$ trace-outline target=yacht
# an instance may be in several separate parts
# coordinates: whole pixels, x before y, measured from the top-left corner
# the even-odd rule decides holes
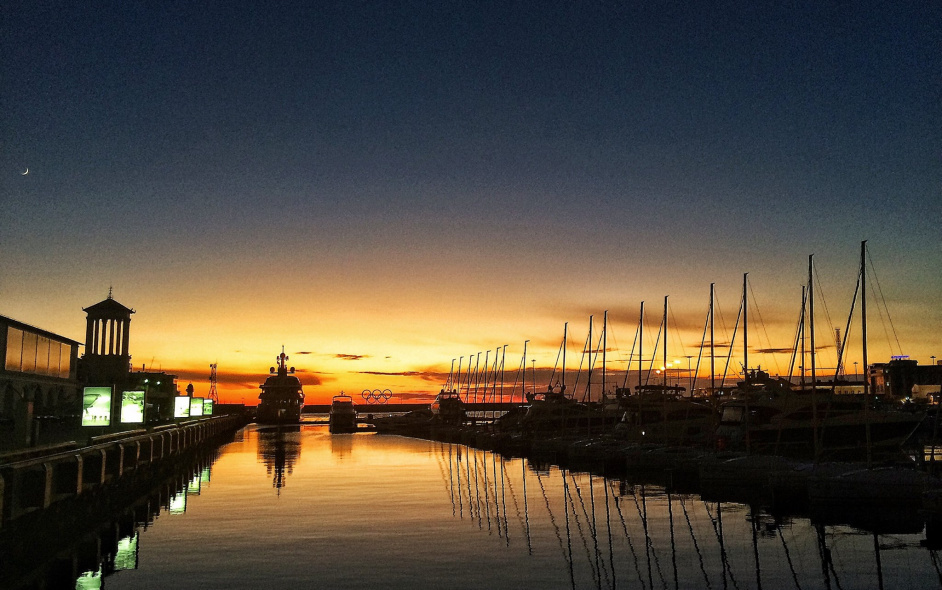
[[[357,414],[352,397],[342,392],[340,394],[333,397],[329,412],[329,433],[351,433],[357,431]]]
[[[261,391],[256,412],[256,422],[260,424],[296,424],[300,422],[301,411],[304,405],[304,394],[300,380],[295,375],[295,368],[287,366],[288,357],[283,351],[277,358],[278,366],[270,368],[270,375],[264,383],[260,385]]]

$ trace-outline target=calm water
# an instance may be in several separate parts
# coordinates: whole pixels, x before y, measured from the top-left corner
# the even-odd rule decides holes
[[[631,483],[546,467],[536,470],[526,462],[451,444],[371,434],[329,435],[325,426],[305,425],[292,432],[249,427],[169,501],[154,520],[122,539],[116,571],[103,577],[91,571],[78,581],[78,587],[131,588],[263,588],[274,587],[375,588],[758,588],[938,588],[942,579],[939,553],[924,547],[925,532],[917,525],[890,522],[880,535],[846,525],[816,525],[802,517],[778,517],[735,503],[705,502],[695,495],[668,494],[663,487]]]

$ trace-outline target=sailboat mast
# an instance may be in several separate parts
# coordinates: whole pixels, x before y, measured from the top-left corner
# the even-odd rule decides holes
[[[568,322],[564,322],[564,329],[562,357],[562,376],[561,393],[565,394],[566,386],[566,350],[567,346],[568,326]]]
[[[478,401],[478,386],[481,382],[481,376],[478,372],[478,369],[481,365],[481,353],[479,352],[477,357],[474,362],[474,402]]]
[[[748,273],[744,273],[743,278],[743,293],[742,297],[743,305],[743,334],[744,376],[745,380],[748,381],[748,372],[749,368],[748,357],[748,341],[747,316],[748,310],[747,287],[747,281]]]
[[[588,362],[586,394],[587,401],[591,401],[591,388],[592,366],[592,355],[593,341],[592,337],[593,327],[593,316],[590,314],[590,320],[588,340]]]
[[[867,239],[860,243],[860,317],[861,327],[860,334],[863,339],[864,387],[864,420],[867,433],[867,469],[870,469],[870,465],[873,458],[873,449],[870,438],[870,367],[867,363]]]
[[[525,340],[523,352],[522,365],[523,370],[522,389],[522,394],[521,403],[523,403],[525,399],[525,393],[526,371],[527,345],[530,340]]]
[[[606,387],[606,360],[607,338],[607,318],[608,310],[605,310],[603,318],[603,347],[602,354],[603,358],[602,363],[602,396],[605,397]]]
[[[865,419],[867,468],[871,468],[872,456],[871,426],[869,415],[869,404],[870,378],[868,360],[867,334],[866,279],[866,239],[861,244],[860,276],[861,288],[862,349],[862,358],[864,374],[864,413]]]
[[[813,272],[813,254],[809,256],[808,281],[808,302],[809,324],[809,340],[811,371],[811,388],[814,393],[816,384],[816,357],[814,315],[814,295]]]
[[[644,307],[644,301],[642,301],[640,305],[639,326],[638,332],[639,336],[638,342],[639,346],[639,352],[638,361],[639,359],[638,393],[641,394],[643,383],[642,384],[643,376],[643,329]]]
[[[799,323],[800,347],[800,364],[799,368],[800,372],[800,389],[804,390],[805,384],[805,363],[806,359],[805,344],[805,323],[807,295],[807,286],[802,286],[802,300],[801,319]]]
[[[667,377],[668,357],[667,351],[668,337],[668,296],[664,296],[664,308],[663,317],[664,335],[663,358],[663,383],[665,394],[668,383]]]
[[[508,345],[503,345],[502,355],[501,359],[500,368],[500,403],[504,403],[503,393],[504,395],[504,381],[506,349]]]
[[[710,288],[710,304],[709,308],[710,312],[710,365],[711,369],[710,390],[711,396],[715,395],[715,366],[714,345],[715,341],[714,318],[714,291],[715,283],[711,283]]]
[[[486,403],[487,399],[487,381],[490,376],[491,369],[490,365],[491,357],[491,352],[489,349],[484,356],[484,392],[481,396],[481,401]]]
[[[813,428],[812,428],[814,456],[816,463],[821,452],[821,440],[819,436],[818,410],[816,392],[815,326],[814,325],[814,299],[813,295],[814,291],[813,276],[813,254],[809,256],[808,281],[808,296],[810,347],[811,371],[811,389],[812,411]]]

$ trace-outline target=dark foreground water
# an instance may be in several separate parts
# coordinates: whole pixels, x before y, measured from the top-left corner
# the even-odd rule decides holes
[[[185,485],[173,492],[151,520],[125,531],[114,557],[79,577],[77,588],[435,588],[724,588],[939,588],[942,582],[939,553],[925,544],[925,528],[909,519],[880,519],[880,534],[845,524],[819,524],[804,517],[775,515],[737,503],[704,501],[697,495],[668,494],[663,487],[565,471],[451,444],[371,434],[329,435],[325,426],[305,425],[293,431],[249,427]]]

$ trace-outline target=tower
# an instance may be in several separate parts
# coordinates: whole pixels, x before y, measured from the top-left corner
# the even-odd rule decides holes
[[[84,376],[88,383],[112,384],[126,381],[130,372],[129,331],[130,317],[135,311],[115,301],[109,289],[108,298],[98,303],[83,309],[87,315],[86,340],[83,362]]]
[[[208,399],[212,399],[215,404],[219,402],[218,398],[217,387],[217,362],[210,365],[211,370],[210,377],[210,389],[208,395]]]

